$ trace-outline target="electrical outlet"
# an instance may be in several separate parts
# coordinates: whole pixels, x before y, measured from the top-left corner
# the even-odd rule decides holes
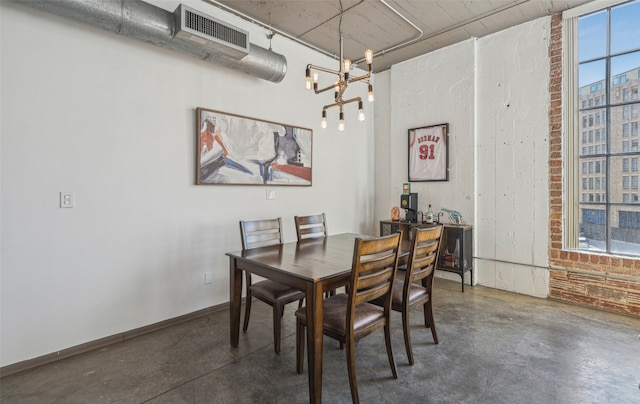
[[[60,192],[60,208],[74,208],[75,202],[75,197],[73,192]]]
[[[212,283],[213,281],[213,274],[211,271],[207,271],[206,273],[205,271],[204,283],[207,285]]]

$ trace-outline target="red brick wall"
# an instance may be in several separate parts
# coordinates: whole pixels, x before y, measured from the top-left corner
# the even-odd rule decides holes
[[[550,267],[549,298],[561,300],[640,317],[640,259],[634,259],[563,250],[562,245],[562,119],[562,14],[555,14],[551,21],[551,38],[549,52],[551,62],[550,71],[550,108],[549,112],[550,138],[549,172],[550,186],[550,227],[549,262]]]

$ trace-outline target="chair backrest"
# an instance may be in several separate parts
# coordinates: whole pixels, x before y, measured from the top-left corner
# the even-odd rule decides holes
[[[246,250],[261,247],[282,244],[283,240],[281,218],[274,219],[251,221],[240,221],[240,230],[243,250]]]
[[[443,229],[442,224],[435,227],[423,228],[416,228],[410,251],[404,285],[405,299],[411,283],[418,281],[422,281],[422,285],[430,291],[433,283],[433,278],[438,258]]]
[[[298,240],[309,238],[314,238],[326,236],[328,235],[326,220],[326,215],[323,213],[321,214],[306,216],[294,216],[296,231]]]
[[[368,239],[356,238],[355,243],[351,277],[349,287],[349,299],[348,316],[351,328],[353,328],[353,315],[356,305],[374,300],[384,295],[385,310],[389,310],[391,303],[391,292],[396,271],[402,232],[398,232],[390,235]]]

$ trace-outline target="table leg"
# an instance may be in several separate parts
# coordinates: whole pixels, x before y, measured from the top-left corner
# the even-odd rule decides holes
[[[307,304],[306,308],[307,312],[307,339],[309,390],[310,403],[321,403],[322,387],[322,370],[323,348],[323,291],[320,285],[314,284],[307,287],[306,294]]]
[[[237,264],[234,258],[230,257],[230,343],[232,347],[237,347],[239,342],[240,315],[242,291],[242,270],[237,268]]]

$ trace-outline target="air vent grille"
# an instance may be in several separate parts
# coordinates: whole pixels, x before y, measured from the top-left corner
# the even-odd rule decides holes
[[[231,44],[243,48],[247,48],[247,34],[203,16],[195,13],[190,10],[185,10],[185,27],[186,27],[203,34]]]
[[[184,43],[187,47],[196,44],[206,49],[213,54],[223,54],[238,59],[243,59],[250,51],[249,32],[233,26],[187,6],[180,4],[174,13],[176,25],[176,29],[173,41]]]

